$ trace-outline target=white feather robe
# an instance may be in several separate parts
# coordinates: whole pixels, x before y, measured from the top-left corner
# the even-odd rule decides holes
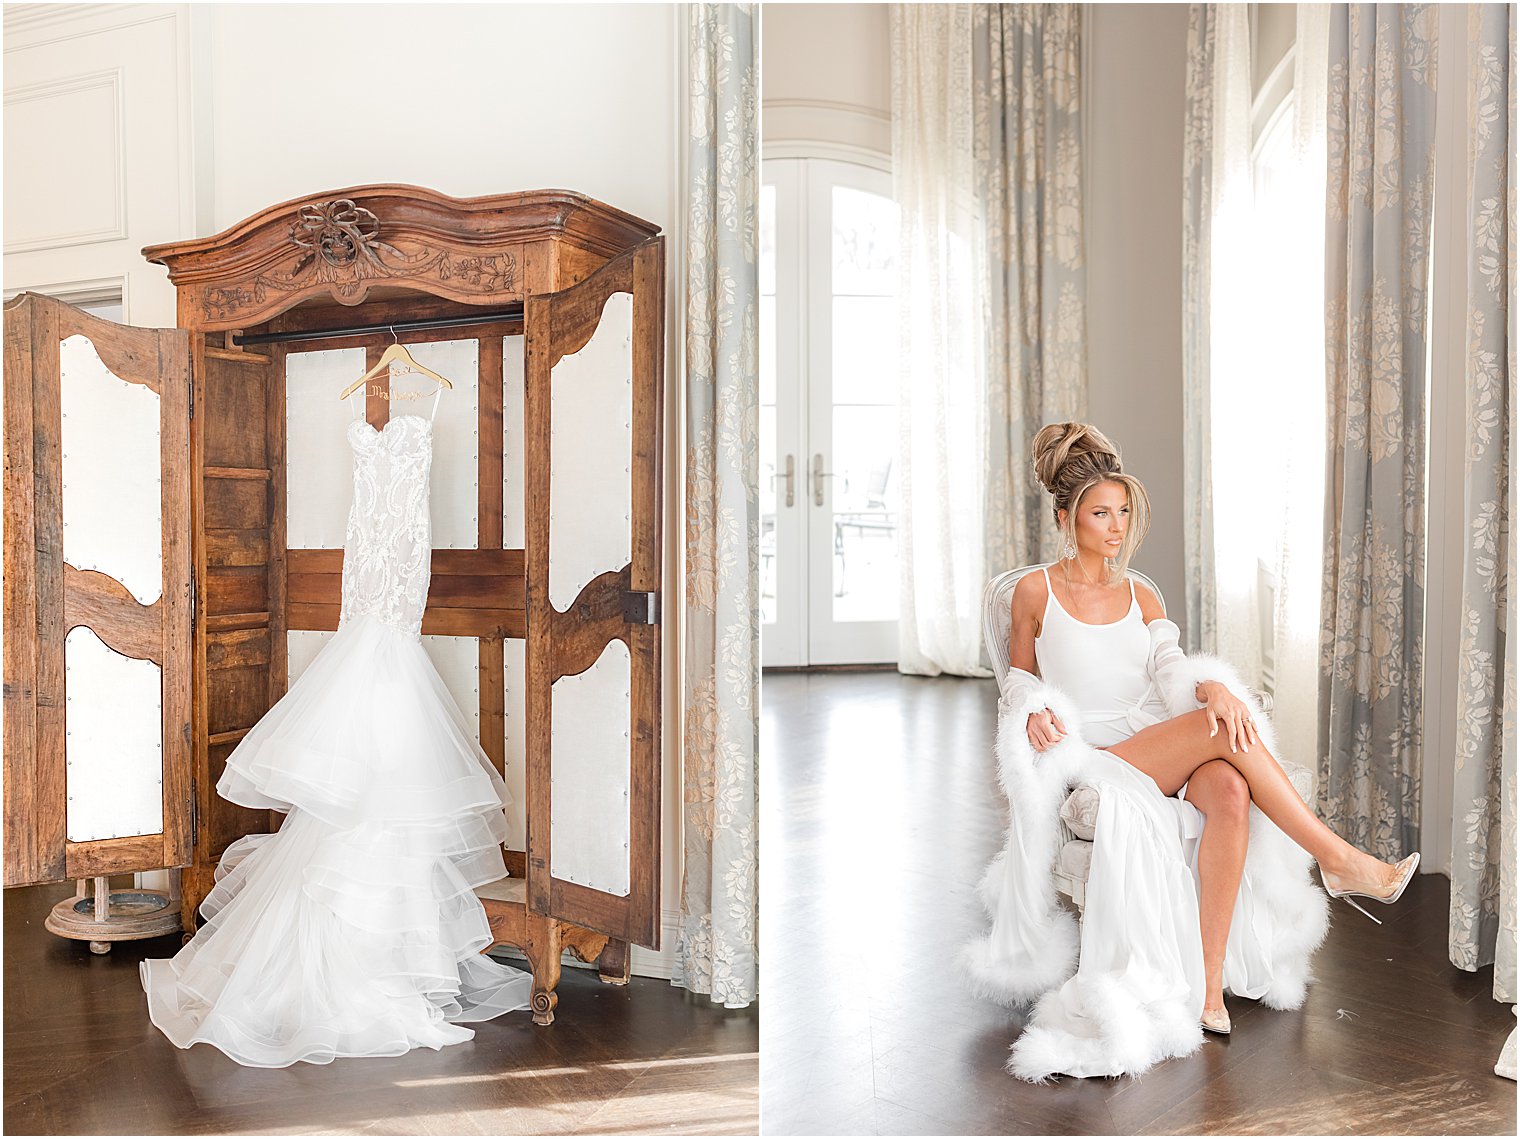
[[[1005,1005],[1035,1004],[1006,1066],[1012,1074],[1038,1083],[1058,1074],[1093,1076],[1137,1075],[1162,1060],[1200,1048],[1204,989],[1195,852],[1205,819],[1190,803],[1162,795],[1154,781],[1111,754],[1091,747],[1080,737],[1081,712],[1066,693],[1016,668],[1004,684],[996,745],[1000,781],[1011,810],[1007,842],[984,873],[979,892],[991,918],[991,931],[966,946],[963,961],[978,991]],[[1252,804],[1246,863],[1229,935],[1224,971],[1225,990],[1284,1010],[1302,1006],[1310,977],[1309,960],[1328,928],[1328,899],[1308,878],[1310,859]],[[1220,681],[1251,707],[1263,744],[1278,755],[1270,720],[1230,666],[1213,656],[1182,654],[1174,622],[1152,621],[1150,670],[1173,717],[1200,708],[1193,691],[1204,680]],[[1095,784],[1102,788],[1082,925],[1058,901],[1052,870],[1060,849],[1059,808],[1071,785]],[[1028,745],[1027,716],[1048,706],[1070,730],[1060,743],[1038,755]]]

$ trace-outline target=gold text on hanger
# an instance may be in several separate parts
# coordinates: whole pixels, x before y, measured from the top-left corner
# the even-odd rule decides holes
[[[388,347],[376,364],[357,380],[348,386],[340,395],[340,400],[346,399],[349,395],[372,379],[386,372],[393,363],[399,363],[409,370],[423,375],[436,381],[445,388],[452,389],[453,385],[448,379],[415,361],[405,346],[398,342]]]

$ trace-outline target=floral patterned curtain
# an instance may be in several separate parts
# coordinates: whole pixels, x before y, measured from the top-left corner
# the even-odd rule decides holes
[[[758,22],[756,5],[698,3],[686,7],[689,103],[686,364],[686,516],[684,644],[683,818],[684,860],[674,982],[728,1007],[744,1007],[756,998],[757,875],[758,623]]]
[[[989,578],[1011,567],[1057,557],[1057,536],[1048,514],[1049,499],[1031,475],[1029,442],[1044,423],[1085,418],[1087,402],[1086,345],[1086,270],[1083,217],[1082,66],[1083,4],[977,4],[973,11],[973,146],[981,203],[979,279],[985,283],[987,436],[985,507],[985,575]]]
[[[1319,814],[1347,840],[1384,858],[1400,857],[1419,846],[1422,719],[1426,467],[1427,282],[1431,231],[1436,69],[1436,12],[1429,4],[1337,4],[1330,25],[1325,303],[1327,370],[1326,546],[1322,606]]]
[[[1467,120],[1472,130],[1468,139],[1465,507],[1467,530],[1461,609],[1449,945],[1450,961],[1469,972],[1495,962],[1495,998],[1513,1002],[1516,993],[1515,854],[1515,616],[1509,593],[1514,581],[1516,536],[1514,531],[1515,313],[1509,303],[1515,280],[1514,163],[1515,76],[1511,66],[1516,19],[1512,5],[1488,4],[1468,7]]]
[[[1185,81],[1183,200],[1183,417],[1185,637],[1189,652],[1216,650],[1215,616],[1217,612],[1210,441],[1210,292],[1215,55],[1218,14],[1214,4],[1189,4]]]

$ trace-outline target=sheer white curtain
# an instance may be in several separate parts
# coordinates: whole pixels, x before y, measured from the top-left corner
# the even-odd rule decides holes
[[[972,9],[970,5],[891,5],[894,195],[902,211],[899,268],[900,338],[900,575],[899,670],[910,674],[990,675],[980,664],[980,607],[984,563],[985,409],[982,307],[974,286],[976,176],[972,128]]]
[[[1264,332],[1258,308],[1259,272],[1256,253],[1252,153],[1252,80],[1248,5],[1218,4],[1212,68],[1213,118],[1211,157],[1211,235],[1209,251],[1209,401],[1206,428],[1210,438],[1208,473],[1212,483],[1215,650],[1253,684],[1260,682],[1262,656],[1258,599],[1258,566],[1262,526],[1275,526],[1276,516],[1263,517],[1260,507],[1261,470],[1251,452],[1265,458],[1260,420],[1266,379],[1258,374]]]
[[[1286,265],[1281,292],[1285,307],[1284,365],[1273,379],[1274,401],[1292,410],[1291,432],[1285,432],[1285,470],[1274,617],[1275,726],[1283,753],[1310,767],[1318,744],[1318,684],[1302,682],[1317,673],[1319,648],[1320,592],[1323,558],[1324,436],[1324,300],[1326,153],[1326,120],[1330,5],[1298,4],[1296,14],[1293,103],[1293,160],[1289,181],[1280,187]]]
[[[1305,757],[1315,754],[1317,690],[1309,680],[1317,667],[1323,473],[1323,293],[1328,5],[1299,5],[1293,93],[1286,115],[1254,133],[1250,30],[1247,5],[1194,5],[1189,44],[1189,157],[1186,216],[1195,234],[1185,280],[1193,316],[1185,329],[1190,397],[1185,402],[1190,449],[1187,492],[1197,514],[1189,526],[1189,620],[1198,622],[1189,642],[1229,659],[1252,684],[1265,685],[1269,658],[1284,754]]]

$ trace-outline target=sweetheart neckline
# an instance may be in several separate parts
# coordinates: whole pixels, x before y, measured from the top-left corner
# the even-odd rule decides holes
[[[362,417],[351,420],[351,425],[362,425],[369,428],[370,432],[377,437],[383,436],[386,430],[394,423],[405,420],[413,420],[426,424],[431,427],[433,421],[426,417],[409,414],[390,416],[383,428],[376,428]]]

